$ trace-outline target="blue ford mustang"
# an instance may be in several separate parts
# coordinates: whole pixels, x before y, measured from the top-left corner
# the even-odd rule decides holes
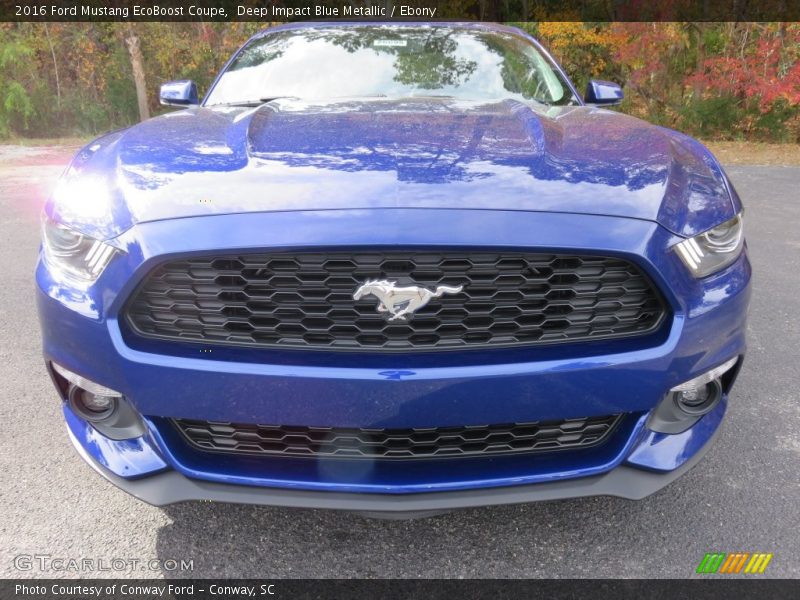
[[[583,98],[539,43],[514,28],[479,24],[314,24],[280,26],[256,35],[230,60],[201,104],[192,81],[162,86],[161,101],[183,109],[101,137],[78,152],[46,205],[37,292],[46,364],[60,396],[69,434],[80,455],[105,478],[146,502],[159,505],[193,499],[353,510],[373,514],[423,514],[455,508],[603,494],[638,499],[653,493],[692,467],[707,450],[723,421],[728,397],[743,359],[751,273],[743,238],[741,201],[715,158],[693,138],[600,107],[623,97],[614,83],[591,81]]]

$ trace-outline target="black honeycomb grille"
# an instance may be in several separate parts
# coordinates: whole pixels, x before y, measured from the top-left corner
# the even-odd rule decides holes
[[[632,336],[655,330],[664,314],[664,305],[651,283],[637,267],[621,258],[525,253],[455,252],[300,253],[247,254],[173,261],[155,268],[125,309],[132,331],[145,337],[216,344],[312,349],[401,351],[523,345]],[[434,298],[407,321],[389,321],[386,313],[377,312],[378,299],[370,295],[354,301],[353,292],[369,279],[388,279],[403,285],[464,287],[461,292]]]
[[[318,427],[289,427],[176,419],[172,421],[190,445],[201,450],[238,454],[284,456],[399,459],[461,457],[517,453],[541,452],[592,447],[601,444],[610,434],[620,419],[621,415],[606,416],[548,422],[537,422],[497,425],[415,429],[353,429]]]

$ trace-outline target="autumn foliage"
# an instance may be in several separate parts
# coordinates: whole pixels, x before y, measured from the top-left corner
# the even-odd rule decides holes
[[[711,139],[753,139],[800,142],[800,23],[589,23],[565,21],[516,23],[542,41],[553,53],[582,91],[590,77],[611,80],[625,85],[626,99],[620,110],[660,124]],[[146,85],[145,107],[152,115],[161,111],[156,96],[159,83],[168,79],[193,78],[204,92],[226,59],[261,25],[257,23],[0,23],[0,136],[89,135],[134,123],[140,118],[131,53],[133,37],[140,50],[140,84]]]
[[[625,112],[697,135],[720,139],[754,139],[790,142],[800,142],[800,23],[694,23],[660,22],[599,24],[583,23],[554,23],[526,24],[526,28],[539,37],[565,65],[576,82],[583,85],[591,77],[604,78],[624,84],[627,99],[621,108]],[[576,39],[576,44],[569,45],[569,38]]]

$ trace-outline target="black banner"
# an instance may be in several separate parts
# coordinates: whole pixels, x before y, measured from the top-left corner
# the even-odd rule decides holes
[[[479,0],[342,0],[338,1],[286,0],[158,0],[151,2],[143,0],[3,0],[0,6],[0,21],[206,21],[210,22],[241,21],[278,22],[300,20],[408,20],[427,21],[450,20],[515,21],[589,21],[593,22],[636,21],[800,21],[800,0],[509,0],[501,1]]]
[[[313,599],[427,599],[467,600],[488,598],[493,600],[545,598],[549,600],[582,598],[623,600],[648,598],[659,599],[689,598],[696,599],[779,600],[799,597],[800,580],[768,580],[739,576],[725,579],[714,577],[691,580],[343,580],[215,580],[206,579],[165,581],[141,579],[115,580],[0,580],[0,597],[4,600],[89,600],[158,600],[163,599],[186,600],[241,600],[252,598],[296,600]]]

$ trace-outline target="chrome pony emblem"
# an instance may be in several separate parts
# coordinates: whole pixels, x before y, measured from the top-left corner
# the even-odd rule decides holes
[[[446,294],[455,294],[461,292],[464,287],[439,286],[433,291],[423,287],[417,286],[397,287],[395,282],[387,280],[367,280],[353,293],[353,299],[359,301],[363,296],[372,295],[379,299],[378,312],[387,312],[391,314],[389,321],[400,320],[407,320],[408,316],[412,316],[418,310],[428,304],[431,299],[440,297]]]

